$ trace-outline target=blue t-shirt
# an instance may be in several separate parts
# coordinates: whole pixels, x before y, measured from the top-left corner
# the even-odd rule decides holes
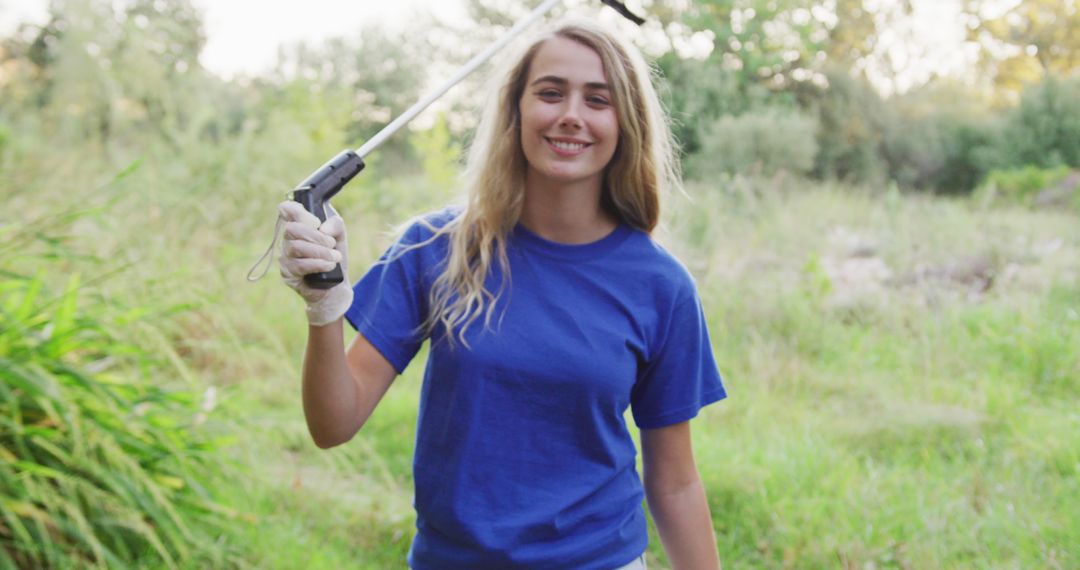
[[[685,267],[644,233],[624,224],[599,241],[582,245],[559,244],[544,239],[519,225],[508,239],[510,282],[499,299],[489,329],[480,318],[467,331],[468,348],[446,342],[444,329],[436,327],[421,391],[414,466],[417,529],[407,561],[415,570],[540,569],[611,570],[636,559],[647,547],[647,526],[642,506],[643,488],[635,468],[635,447],[623,417],[628,406],[639,428],[657,428],[688,420],[704,406],[725,397],[694,282]],[[401,373],[426,339],[420,328],[427,317],[431,285],[445,267],[448,243],[446,235],[402,254],[402,247],[427,241],[434,233],[417,222],[354,287],[355,299],[345,318]],[[457,212],[448,209],[425,218],[437,228],[451,220]],[[498,290],[502,276],[497,266],[487,280],[488,291]]]

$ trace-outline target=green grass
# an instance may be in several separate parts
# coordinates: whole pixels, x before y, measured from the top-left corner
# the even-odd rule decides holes
[[[986,209],[973,201],[872,191],[779,178],[771,181],[725,180],[692,183],[687,197],[672,198],[663,239],[685,260],[697,279],[730,399],[706,409],[693,424],[697,461],[708,492],[723,561],[728,568],[1065,568],[1080,566],[1080,510],[1071,507],[1080,491],[1080,228],[1075,215],[1004,206]],[[9,260],[61,291],[69,274],[83,274],[82,293],[104,306],[144,307],[142,318],[130,320],[128,337],[169,365],[152,382],[196,397],[213,385],[221,402],[208,415],[228,436],[209,461],[232,466],[207,484],[228,520],[211,549],[191,553],[177,564],[191,568],[226,565],[242,568],[401,568],[413,530],[410,471],[422,355],[394,385],[364,430],[343,447],[321,452],[308,439],[299,400],[299,370],[305,334],[301,302],[273,274],[257,285],[244,282],[245,272],[269,241],[276,203],[290,185],[339,148],[321,139],[303,146],[272,128],[258,136],[175,156],[156,146],[57,162],[32,139],[12,137],[19,168],[9,161],[2,175],[12,189],[0,219],[5,238],[37,232],[74,251],[71,256],[12,250]],[[446,175],[382,176],[374,163],[337,203],[349,223],[353,279],[389,244],[388,229],[410,215],[437,207],[450,197]],[[994,276],[989,289],[956,269],[976,257]],[[72,203],[89,209],[79,220],[59,221],[54,214]],[[649,567],[668,566],[654,531]],[[113,183],[116,174],[134,163],[130,174]]]
[[[155,385],[148,379],[171,371],[160,359],[128,342],[118,328],[132,321],[131,310],[115,316],[108,308],[87,308],[79,297],[82,281],[78,273],[69,277],[62,292],[50,291],[42,277],[24,278],[3,264],[7,278],[0,289],[0,432],[0,568],[116,567],[149,560],[174,569],[197,553],[218,566],[232,553],[213,544],[230,509],[222,508],[205,488],[206,476],[220,470],[210,459],[214,453],[214,435],[191,392]]]
[[[1080,562],[1072,545],[1080,543],[1080,515],[1068,507],[1080,491],[1080,416],[1075,411],[1080,388],[1080,332],[1077,253],[1080,240],[1074,218],[1012,210],[978,211],[965,202],[852,194],[821,186],[763,197],[751,213],[724,206],[723,190],[697,185],[695,195],[722,194],[698,200],[713,217],[708,238],[683,236],[684,249],[700,277],[718,358],[729,382],[730,400],[704,413],[696,428],[699,465],[707,485],[724,559],[731,567],[977,567],[1071,567]],[[944,263],[978,249],[999,248],[998,276],[989,290],[975,293],[964,283],[928,280],[912,285],[888,284],[854,301],[844,301],[827,276],[807,267],[806,258],[845,255],[827,236],[841,225],[866,236],[896,276],[921,264]],[[1059,252],[1032,259],[1030,243],[1062,239]]]

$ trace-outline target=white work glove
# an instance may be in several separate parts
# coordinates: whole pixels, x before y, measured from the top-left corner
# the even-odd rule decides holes
[[[285,223],[282,250],[279,260],[280,272],[285,283],[298,292],[307,304],[306,312],[309,324],[316,326],[322,326],[340,319],[352,304],[353,292],[348,280],[346,231],[343,220],[330,205],[325,204],[330,215],[323,223],[296,201],[288,200],[278,205],[279,213]],[[307,274],[332,271],[340,262],[345,278],[340,284],[328,289],[318,289],[307,286],[302,277]]]

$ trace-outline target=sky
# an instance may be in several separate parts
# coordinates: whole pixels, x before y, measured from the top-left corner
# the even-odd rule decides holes
[[[203,12],[207,42],[200,59],[204,67],[228,79],[239,74],[254,75],[271,68],[276,58],[278,46],[299,41],[315,42],[329,37],[346,36],[374,21],[389,27],[400,27],[417,13],[433,14],[442,19],[456,21],[464,18],[463,0],[312,0],[294,1],[236,0],[191,0]],[[909,29],[888,30],[881,39],[907,49],[895,49],[898,58],[910,61],[897,79],[897,85],[879,85],[884,91],[901,90],[924,81],[931,71],[955,74],[962,73],[974,56],[961,46],[963,31],[959,23],[959,0],[913,0],[916,16]],[[45,23],[47,0],[0,0],[0,36],[10,33],[19,22]],[[880,4],[899,0],[870,0]]]
[[[279,45],[303,40],[312,42],[335,36],[354,36],[354,32],[373,22],[389,27],[399,27],[408,22],[410,16],[419,13],[430,13],[445,18],[461,17],[461,4],[456,0],[310,0],[285,2],[260,0],[192,0],[204,12],[208,40],[201,58],[202,64],[212,71],[228,77],[240,72],[255,72],[273,67]],[[254,20],[251,14],[259,14]]]

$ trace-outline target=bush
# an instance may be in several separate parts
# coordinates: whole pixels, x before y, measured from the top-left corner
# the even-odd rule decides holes
[[[806,174],[813,168],[817,147],[816,136],[817,124],[814,118],[793,109],[767,107],[737,116],[725,116],[712,123],[705,131],[700,150],[686,159],[686,167],[690,177],[700,179],[721,174],[757,174],[770,175],[783,171],[798,174]]]
[[[1064,165],[1080,168],[1080,77],[1065,79],[1050,76],[1042,83],[1029,88],[1024,92],[1020,104],[1007,115],[1001,150],[1008,166],[1016,167],[1030,165],[1046,168]]]
[[[1066,178],[1071,170],[1065,166],[1061,166],[1054,168],[1043,168],[1033,165],[1028,165],[1021,168],[1011,169],[995,170],[989,173],[979,192],[983,199],[1002,199],[1009,202],[1027,205],[1031,205],[1033,200],[1041,190],[1057,184]]]
[[[708,125],[723,115],[740,115],[769,96],[763,90],[743,85],[737,73],[724,69],[716,60],[681,59],[673,52],[658,59],[656,63],[663,80],[660,84],[660,91],[664,104],[672,119],[672,130],[686,156],[698,153],[702,149],[704,133]]]
[[[986,106],[980,103],[980,95],[956,84],[940,83],[931,84],[893,99],[890,104],[896,113],[890,119],[883,144],[884,155],[888,163],[890,176],[903,188],[924,189],[947,193],[967,193],[973,190],[989,169],[1000,160],[997,153],[998,125]]]
[[[798,95],[803,108],[813,109],[818,118],[817,144],[818,148],[814,168],[814,175],[819,178],[844,180],[857,183],[871,184],[883,182],[887,175],[887,165],[883,157],[884,134],[892,111],[867,81],[851,76],[847,70],[834,68],[826,71],[828,87],[823,89],[807,82]]]

